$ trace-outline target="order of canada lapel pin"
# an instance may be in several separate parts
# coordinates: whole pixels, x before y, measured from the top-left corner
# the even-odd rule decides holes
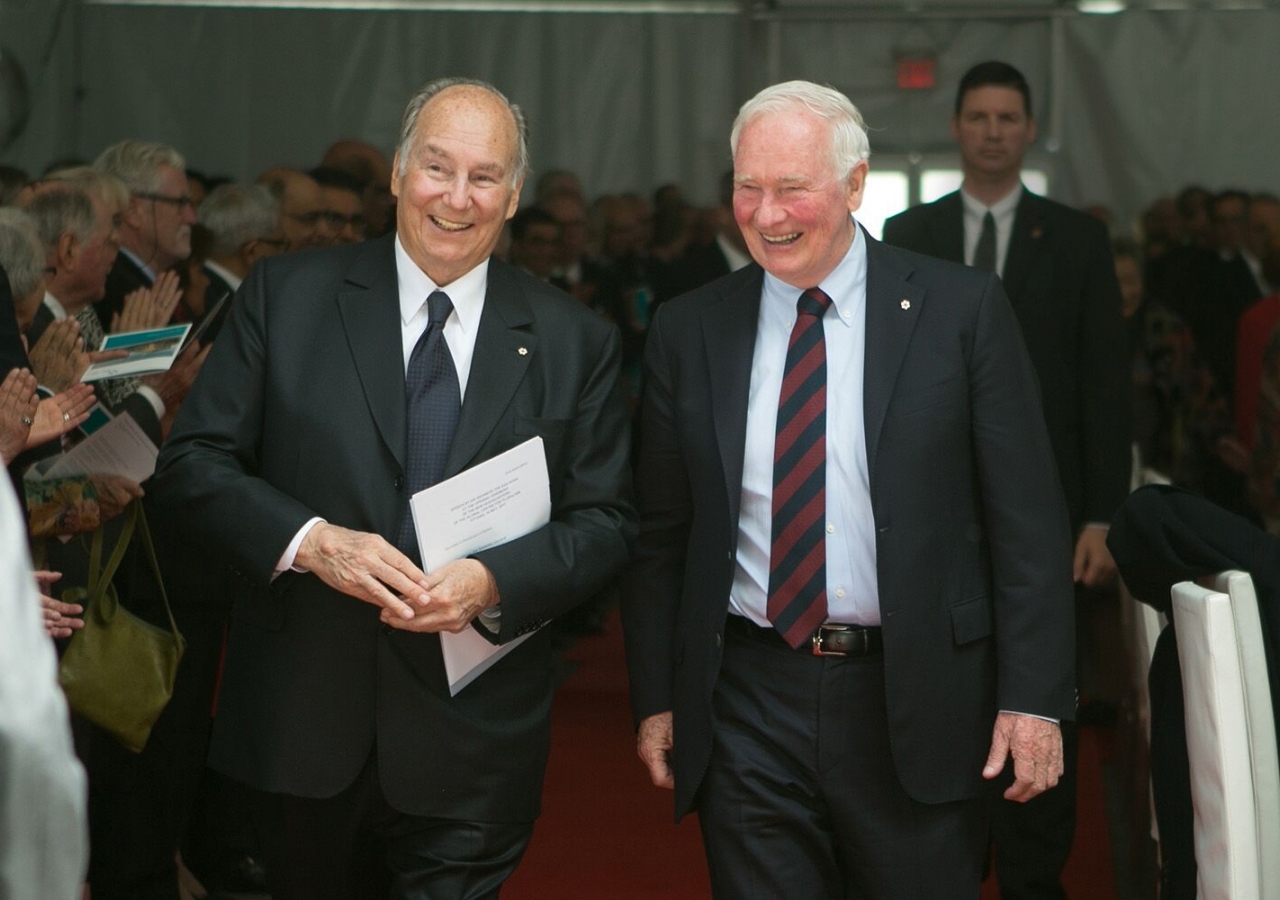
[[[517,353],[522,356],[529,354],[527,348],[523,346],[517,348]]]
[[[903,298],[900,303],[901,308],[905,311],[910,309],[911,305],[910,300]]]

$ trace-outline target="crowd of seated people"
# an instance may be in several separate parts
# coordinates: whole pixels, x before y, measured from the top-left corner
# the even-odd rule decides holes
[[[1181,487],[1186,487],[1276,533],[1280,533],[1280,505],[1277,501],[1277,479],[1280,474],[1280,269],[1280,200],[1270,194],[1231,189],[1215,193],[1193,186],[1150,204],[1129,234],[1116,233],[1113,247],[1133,359],[1134,437],[1145,464]]]
[[[381,237],[394,221],[391,160],[369,144],[340,140],[311,167],[274,167],[245,183],[188,170],[180,152],[159,144],[124,140],[90,161],[66,161],[35,178],[0,166],[0,259],[13,300],[0,314],[0,383],[0,451],[26,509],[47,633],[61,643],[82,626],[83,609],[60,599],[65,589],[85,583],[87,536],[101,528],[109,539],[130,502],[146,503],[146,484],[113,474],[47,479],[32,476],[84,438],[80,426],[94,409],[130,418],[158,446],[232,309],[236,290],[257,261],[270,256]],[[1280,202],[1274,196],[1193,188],[1153,202],[1132,230],[1110,222],[1133,363],[1134,435],[1145,464],[1280,533]],[[234,786],[205,771],[203,758],[216,696],[218,664],[232,589],[218,561],[159,527],[160,570],[188,645],[173,698],[142,754],[131,754],[96,726],[76,720],[75,746],[90,776],[90,881],[95,899],[173,897],[188,867],[207,888],[245,889],[262,883]],[[615,322],[622,333],[628,404],[638,405],[645,334],[656,308],[673,298],[751,262],[732,212],[732,178],[722,177],[714,207],[696,208],[677,185],[662,185],[649,197],[634,192],[588,197],[573,172],[544,173],[510,224],[499,254]],[[99,350],[105,335],[151,328],[188,321],[200,335],[164,373],[81,384],[87,366],[114,357]],[[163,617],[148,560],[131,551],[115,582],[125,606],[157,622]]]

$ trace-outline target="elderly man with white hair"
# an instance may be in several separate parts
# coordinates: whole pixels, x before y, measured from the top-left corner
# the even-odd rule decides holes
[[[649,334],[637,488],[642,526],[623,609],[639,753],[655,784],[674,789],[676,816],[698,811],[715,897],[978,898],[986,844],[985,784],[1013,758],[1012,799],[1026,800],[1054,785],[1061,770],[1060,721],[1074,710],[1071,569],[1066,516],[1034,377],[1012,312],[996,277],[882,245],[855,221],[867,184],[869,146],[861,115],[842,93],[806,81],[768,87],[743,106],[733,127],[734,215],[755,263],[660,307]]]

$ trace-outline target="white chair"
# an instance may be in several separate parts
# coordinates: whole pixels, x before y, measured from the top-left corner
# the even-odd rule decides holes
[[[1172,601],[1182,675],[1194,814],[1194,842],[1198,873],[1198,896],[1204,900],[1248,900],[1280,897],[1280,784],[1273,713],[1256,598],[1249,575],[1239,572],[1227,572],[1206,580],[1208,587],[1185,581],[1172,587]]]
[[[1280,757],[1277,746],[1274,706],[1263,640],[1263,628],[1253,581],[1249,574],[1241,571],[1227,571],[1206,580],[1206,586],[1228,595],[1234,616],[1248,719],[1250,758],[1253,782],[1260,862],[1261,897],[1280,898]]]

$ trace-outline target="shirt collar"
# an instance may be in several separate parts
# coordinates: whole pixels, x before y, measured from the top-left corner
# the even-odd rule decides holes
[[[430,294],[440,288],[409,256],[397,234],[394,241],[400,308],[402,323],[406,325],[423,309]],[[448,285],[446,292],[452,303],[456,319],[466,333],[476,334],[487,290],[488,258],[486,260]]]
[[[56,321],[62,321],[67,319],[68,315],[65,308],[56,297],[46,290],[43,302],[53,315]]]
[[[210,259],[204,262],[205,267],[225,281],[233,292],[239,289],[243,279],[223,266]]]
[[[119,252],[123,254],[137,266],[146,276],[151,282],[155,282],[156,272],[137,255],[124,246],[119,246]]]
[[[988,210],[998,220],[1012,213],[1021,199],[1024,188],[1020,182],[1013,190],[989,207],[984,204],[961,189],[961,197],[967,214],[981,219]]]
[[[837,310],[837,320],[850,326],[861,320],[857,314],[861,306],[861,299],[865,297],[867,273],[867,243],[862,229],[854,220],[854,238],[844,256],[834,269],[817,286],[831,298]],[[766,302],[785,315],[786,322],[794,319],[796,302],[802,289],[798,289],[766,272],[762,296]]]

